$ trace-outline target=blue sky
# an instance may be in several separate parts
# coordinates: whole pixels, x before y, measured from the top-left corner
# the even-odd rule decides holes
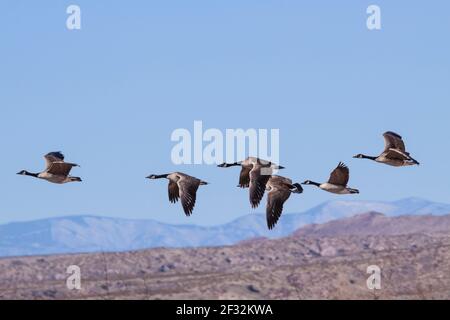
[[[178,128],[192,129],[194,120],[202,120],[205,128],[279,128],[281,141],[281,164],[288,168],[282,173],[300,182],[306,179],[324,181],[340,160],[346,162],[351,170],[350,186],[361,189],[358,196],[336,196],[311,188],[287,201],[285,212],[300,212],[324,201],[336,199],[391,200],[412,196],[420,196],[434,201],[449,202],[448,148],[450,108],[450,42],[450,3],[446,1],[281,1],[8,1],[0,3],[0,109],[0,147],[2,151],[0,223],[79,214],[152,219],[171,223],[220,224],[251,212],[247,192],[236,188],[239,169],[219,169],[213,166],[174,166],[170,159],[172,131]],[[199,191],[197,206],[192,217],[186,219],[179,204],[169,205],[165,181],[149,181],[143,178],[150,173],[164,173],[176,170],[191,174],[212,183]],[[53,185],[39,180],[15,175],[21,168],[36,172],[44,168],[43,155],[52,150],[63,150],[67,160],[81,164],[73,173],[85,179],[82,184]],[[403,135],[410,152],[423,164],[419,167],[394,168],[352,158],[355,153],[378,154],[383,148],[382,132],[392,130]],[[78,4],[82,11],[82,31],[68,31],[65,26],[66,6]],[[382,12],[382,31],[369,31],[366,27],[366,7],[371,4],[380,5]]]

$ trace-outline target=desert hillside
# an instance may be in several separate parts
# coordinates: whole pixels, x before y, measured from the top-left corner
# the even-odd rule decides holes
[[[159,248],[132,252],[39,256],[0,259],[0,298],[5,299],[228,299],[444,299],[450,299],[450,216],[415,216],[387,217],[378,213],[368,213],[350,218],[342,219],[323,224],[307,226],[299,230],[291,236],[280,239],[253,239],[233,246],[190,249],[171,249]],[[81,290],[68,290],[66,286],[66,268],[74,264],[81,268]],[[366,270],[369,265],[378,265],[381,269],[381,290],[372,291],[366,287],[367,276]]]

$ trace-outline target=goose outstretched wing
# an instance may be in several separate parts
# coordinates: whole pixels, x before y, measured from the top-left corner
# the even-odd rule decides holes
[[[171,180],[169,180],[168,190],[169,200],[172,203],[176,203],[179,199],[179,188],[177,183]]]
[[[78,166],[77,164],[62,162],[64,161],[60,161],[58,162],[54,162],[49,166],[51,167],[47,168],[46,172],[56,175],[61,176],[68,176],[72,168]]]
[[[62,176],[68,176],[72,168],[78,166],[77,164],[64,162],[64,155],[60,152],[51,152],[47,154],[44,157],[46,161],[46,169],[45,171],[52,174]]]
[[[246,166],[242,166],[240,173],[239,182],[239,187],[242,188],[248,188],[250,184],[250,175],[251,167]]]
[[[250,201],[252,208],[257,208],[260,203],[264,195],[266,189],[266,185],[269,180],[271,176],[267,174],[262,174],[261,170],[264,168],[261,165],[255,164],[250,172],[249,195]]]
[[[405,160],[409,160],[411,159],[408,153],[405,153],[399,150],[394,148],[391,148],[386,151],[385,152],[385,156],[390,159]]]
[[[64,156],[61,152],[57,151],[59,152],[51,152],[45,155],[44,157],[46,161],[46,169],[50,168],[51,164],[55,162],[63,162],[64,160]]]
[[[269,181],[268,184],[270,191],[268,192],[266,210],[266,215],[267,225],[269,229],[273,229],[280,217],[282,213],[284,204],[289,198],[291,194],[290,186],[292,185],[292,180],[285,178],[276,176],[272,176]]]
[[[386,131],[383,135],[385,142],[385,150],[383,151],[387,151],[390,149],[396,149],[406,154],[408,154],[406,151],[404,142],[403,141],[401,136],[396,133],[391,131]]]
[[[181,203],[184,211],[187,216],[191,215],[195,206],[196,198],[196,194],[198,189],[200,185],[200,180],[196,178],[185,175],[180,175],[180,178],[177,183],[179,190],[179,196],[181,199]]]
[[[349,179],[349,169],[344,163],[340,162],[337,167],[333,170],[328,181],[328,183],[336,185],[347,186]]]

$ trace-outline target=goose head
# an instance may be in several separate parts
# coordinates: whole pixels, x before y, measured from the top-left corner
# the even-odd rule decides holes
[[[25,170],[22,170],[16,174],[20,175],[29,176],[35,177],[37,177],[40,175],[37,173],[31,173]]]
[[[292,185],[293,187],[291,190],[291,192],[296,193],[302,193],[303,191],[303,189],[299,183],[295,183]]]

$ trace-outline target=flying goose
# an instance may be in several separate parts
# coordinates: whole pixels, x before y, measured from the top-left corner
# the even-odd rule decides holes
[[[349,180],[349,169],[344,163],[340,162],[336,168],[332,172],[329,179],[327,183],[318,183],[308,180],[307,180],[301,184],[308,185],[314,185],[318,187],[323,190],[333,193],[338,194],[355,194],[359,193],[359,190],[346,187]]]
[[[174,172],[174,173],[158,175],[153,174],[145,178],[152,179],[160,179],[165,178],[169,180],[168,190],[169,200],[172,203],[176,203],[181,197],[181,203],[186,216],[190,216],[192,213],[195,205],[196,199],[196,194],[198,189],[200,185],[206,185],[209,183],[196,178],[180,172]]]
[[[271,162],[254,157],[249,157],[241,162],[229,163],[224,163],[217,166],[219,167],[226,168],[234,166],[241,166],[242,168],[240,174],[238,187],[243,188],[249,188],[249,197],[252,208],[258,207],[264,195],[267,183],[275,168],[276,169],[284,169],[284,167],[274,164]]]
[[[274,228],[280,217],[282,213],[284,204],[289,198],[292,193],[297,193],[299,194],[303,192],[303,189],[300,184],[296,183],[292,183],[292,180],[281,176],[272,175],[266,185],[266,189],[268,192],[266,209],[266,213],[267,225],[270,230]]]
[[[386,131],[383,135],[385,142],[385,148],[383,152],[378,156],[369,156],[362,154],[355,155],[353,158],[365,159],[369,159],[378,162],[397,167],[415,165],[419,165],[419,162],[412,158],[408,152],[406,152],[404,143],[401,136],[391,131]]]
[[[62,184],[70,182],[82,182],[81,178],[77,177],[70,176],[69,174],[72,168],[78,166],[77,164],[64,162],[64,155],[60,152],[51,152],[44,156],[46,163],[46,168],[43,172],[37,173],[31,173],[25,170],[20,171],[16,174],[29,176],[45,180],[49,182],[58,184]]]

